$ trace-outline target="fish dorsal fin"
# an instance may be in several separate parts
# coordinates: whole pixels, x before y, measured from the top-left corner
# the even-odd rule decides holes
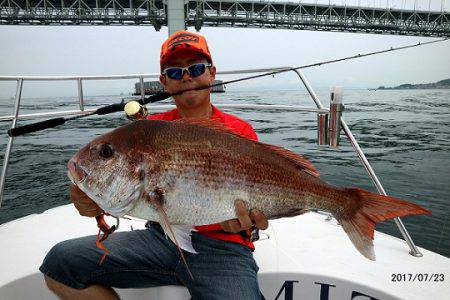
[[[317,170],[311,162],[299,155],[291,151],[281,147],[268,144],[266,144],[260,143],[262,144],[275,152],[279,155],[287,159],[298,166],[304,171],[309,174],[316,177],[319,177],[320,175]]]
[[[234,132],[229,128],[225,125],[219,121],[215,119],[201,118],[184,118],[173,121],[179,123],[183,123],[201,126],[215,130],[220,132],[224,132],[238,136],[242,136]]]
[[[285,158],[299,167],[304,171],[309,174],[316,177],[320,176],[317,170],[310,161],[295,153],[291,151],[278,146],[263,143],[256,141],[248,140],[256,144],[262,145],[270,149],[279,155]],[[213,119],[201,118],[184,118],[176,121],[175,122],[190,124],[206,127],[216,131],[223,132],[237,136],[243,138],[245,138],[227,127],[223,124]]]

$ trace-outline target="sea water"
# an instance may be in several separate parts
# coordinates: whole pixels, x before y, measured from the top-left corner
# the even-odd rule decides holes
[[[363,150],[386,191],[390,195],[419,204],[432,211],[433,216],[412,216],[403,218],[406,228],[417,245],[450,257],[450,90],[385,90],[371,91],[362,90],[344,90],[345,110],[343,116]],[[34,213],[39,213],[53,207],[70,203],[68,194],[67,161],[80,148],[95,137],[128,122],[120,112],[109,116],[93,116],[71,121],[58,127],[15,138],[10,160],[3,201],[0,211],[0,224]],[[376,192],[375,188],[346,137],[342,134],[340,148],[335,150],[317,145],[317,128],[316,115],[311,113],[268,110],[233,109],[226,111],[251,122],[262,142],[283,146],[311,160],[327,182],[340,186],[355,186]],[[307,91],[286,90],[282,91],[228,91],[223,94],[212,94],[213,103],[272,104],[295,105],[315,107]],[[78,109],[77,97],[23,99],[20,112],[24,114],[60,110]],[[123,96],[86,97],[86,109],[119,102]],[[0,122],[0,164],[2,164],[8,137],[5,132],[12,124],[8,122]],[[400,233],[392,220],[377,224],[377,230],[399,237]],[[0,100],[0,115],[11,115],[13,111],[13,99]],[[329,90],[322,90],[317,92],[324,105],[328,106]],[[19,120],[18,126],[32,122],[31,120]],[[172,103],[168,99],[163,103]],[[149,104],[149,111],[154,112]]]

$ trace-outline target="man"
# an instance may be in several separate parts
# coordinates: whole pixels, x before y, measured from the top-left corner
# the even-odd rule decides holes
[[[40,269],[45,275],[47,286],[62,299],[119,299],[112,287],[125,288],[135,288],[168,285],[185,285],[194,299],[260,299],[260,294],[257,279],[257,267],[252,255],[253,245],[245,231],[254,226],[260,229],[266,229],[268,225],[267,220],[261,212],[255,211],[249,212],[242,201],[237,200],[236,205],[237,219],[215,224],[196,227],[197,231],[192,234],[193,246],[199,254],[184,253],[192,278],[179,256],[176,246],[166,237],[158,224],[152,223],[148,229],[114,233],[114,237],[105,243],[110,252],[100,267],[99,262],[102,252],[96,248],[95,236],[86,237],[62,242],[53,247],[46,257]],[[172,93],[212,84],[215,78],[216,71],[206,41],[203,36],[185,31],[179,31],[170,36],[162,46],[160,61],[161,69],[160,80],[167,92]],[[171,121],[182,118],[210,118],[225,125],[231,130],[250,139],[257,139],[255,132],[249,124],[234,116],[221,112],[211,104],[209,89],[186,92],[174,97],[177,109],[149,117],[152,119],[159,119]],[[93,217],[101,213],[101,209],[79,189],[72,185],[70,196],[81,215]],[[108,247],[112,239],[113,245]]]

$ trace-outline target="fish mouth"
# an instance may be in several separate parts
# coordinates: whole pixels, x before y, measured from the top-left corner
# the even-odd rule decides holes
[[[68,176],[72,182],[72,183],[77,184],[83,183],[86,179],[88,174],[86,172],[82,167],[73,160],[71,159],[68,163],[67,165],[68,169]]]

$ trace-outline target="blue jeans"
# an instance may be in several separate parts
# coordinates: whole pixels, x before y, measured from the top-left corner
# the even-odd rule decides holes
[[[78,289],[82,289],[93,284],[100,284],[105,286],[121,288],[138,288],[168,285],[183,285],[187,287],[193,299],[261,299],[257,278],[258,268],[253,258],[252,250],[247,247],[239,244],[213,239],[195,232],[192,233],[192,243],[198,254],[184,253],[189,268],[193,276],[193,280],[180,257],[177,247],[167,238],[159,225],[151,225],[148,229],[114,233],[103,243],[110,251],[102,265],[98,265],[103,252],[95,246],[96,236],[91,236],[65,241],[54,246],[46,256],[40,269],[42,273],[63,284]]]

